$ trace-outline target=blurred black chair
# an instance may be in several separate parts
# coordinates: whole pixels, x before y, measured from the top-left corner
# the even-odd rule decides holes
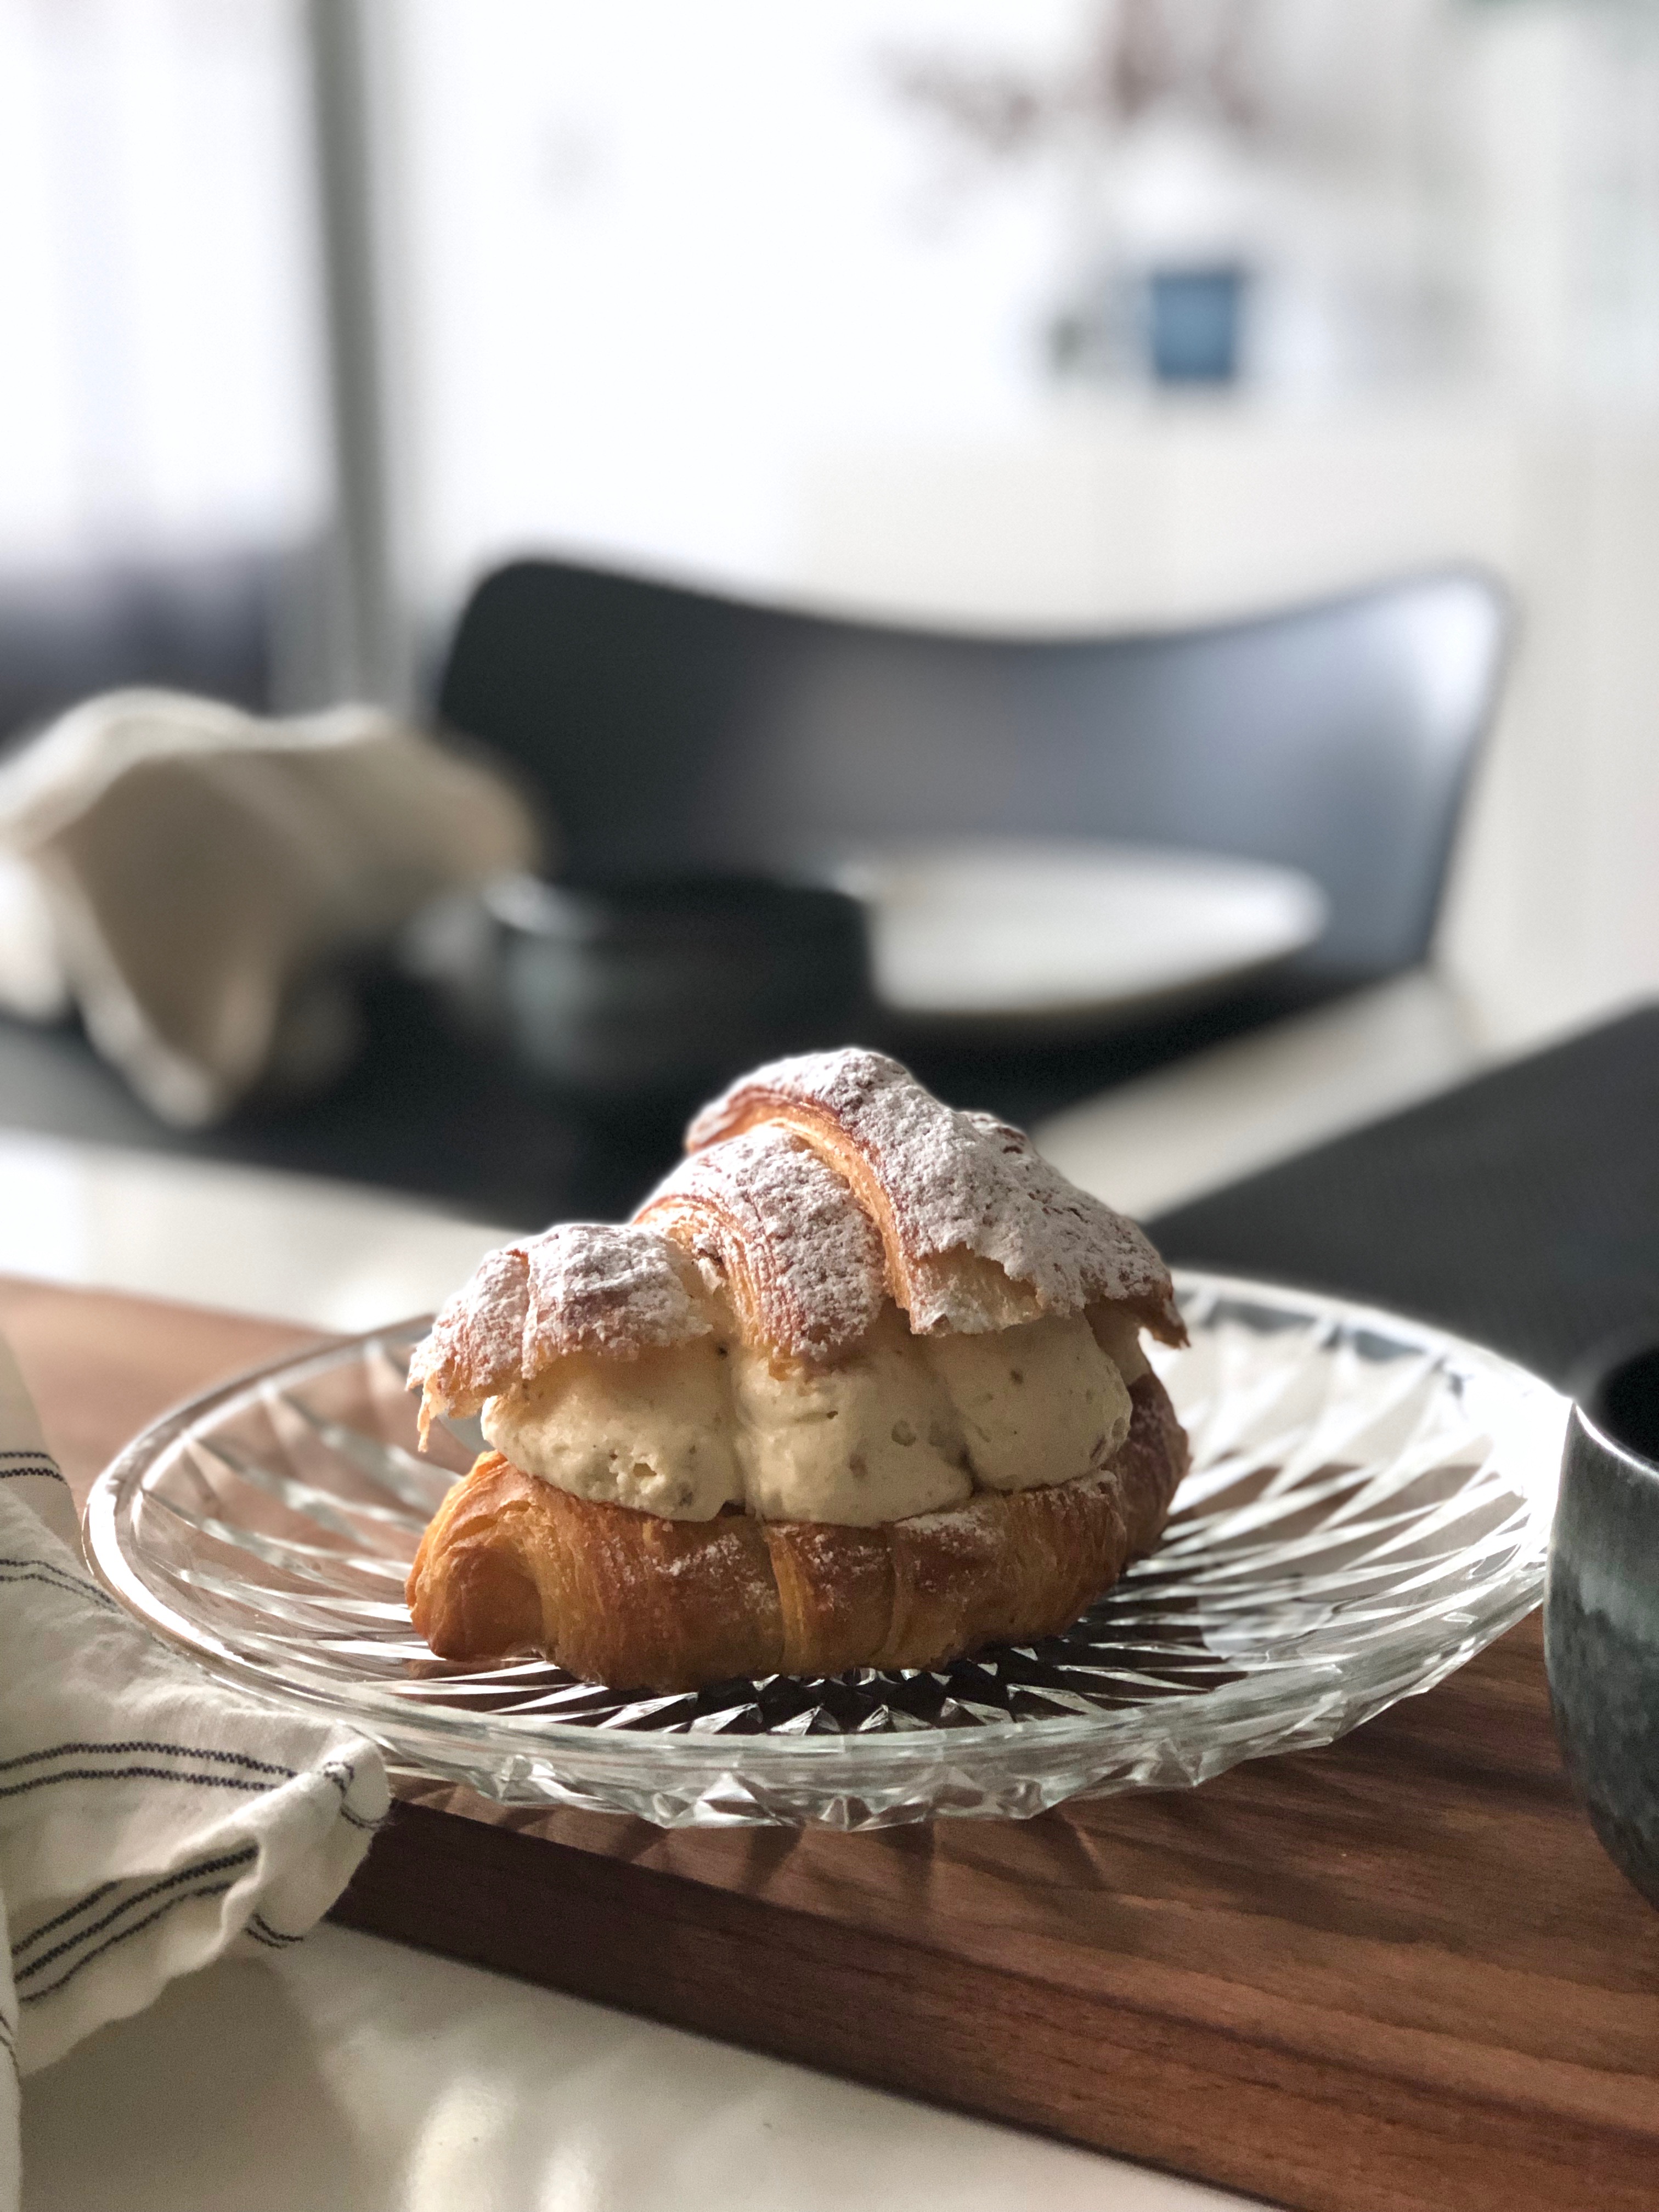
[[[546,797],[577,867],[778,866],[816,848],[871,838],[983,834],[1091,836],[1208,849],[1302,868],[1329,897],[1331,924],[1303,969],[1335,982],[1385,976],[1426,956],[1472,760],[1496,700],[1510,613],[1503,588],[1480,572],[1453,570],[1411,577],[1264,617],[1149,635],[1030,638],[917,630],[792,612],[548,560],[507,566],[480,584],[462,617],[439,688],[442,716],[517,762]]]

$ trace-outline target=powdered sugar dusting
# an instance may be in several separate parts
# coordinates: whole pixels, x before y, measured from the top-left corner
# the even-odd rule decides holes
[[[1008,1511],[1010,1498],[1029,1494],[1024,1490],[1009,1492],[981,1490],[962,1505],[938,1509],[907,1518],[900,1526],[919,1533],[952,1531],[972,1534],[994,1526]],[[1060,1492],[1073,1498],[1092,1497],[1102,1490],[1121,1490],[1125,1479],[1115,1462],[1108,1468],[1093,1469],[1055,1485],[1030,1486]]]
[[[589,1351],[623,1358],[707,1334],[712,1327],[694,1263],[676,1245],[652,1230],[629,1225],[568,1224],[487,1255],[463,1289],[447,1303],[411,1358],[410,1382],[425,1385],[426,1411],[476,1411],[484,1399],[531,1376],[563,1353]]]
[[[1037,1152],[1024,1133],[984,1114],[959,1112],[941,1103],[890,1057],[865,1049],[853,1048],[780,1060],[757,1070],[697,1115],[686,1135],[692,1153],[774,1117],[811,1139],[830,1134],[856,1154],[891,1215],[894,1235],[908,1267],[966,1251],[995,1263],[1016,1283],[1028,1285],[1044,1311],[1068,1315],[1100,1302],[1133,1304],[1159,1334],[1185,1341],[1167,1269],[1136,1225],[1072,1184]],[[934,1268],[912,1282],[911,1323],[921,1331],[954,1319],[946,1271]]]
[[[708,1334],[714,1324],[705,1310],[697,1274],[678,1248],[657,1232],[632,1224],[565,1224],[549,1231],[526,1247],[530,1266],[530,1294],[525,1339],[524,1373],[528,1377],[560,1354],[580,1350],[626,1357]]]
[[[775,1126],[763,1125],[689,1158],[645,1202],[635,1218],[659,1228],[727,1277],[767,1345],[797,1358],[830,1360],[861,1339],[875,1320],[886,1291],[884,1250],[879,1236],[843,1180],[801,1140]]]
[[[505,1247],[487,1253],[464,1288],[444,1304],[428,1334],[412,1351],[409,1378],[410,1386],[425,1385],[422,1436],[432,1413],[454,1408],[470,1411],[520,1373],[528,1306],[529,1261],[522,1247]]]

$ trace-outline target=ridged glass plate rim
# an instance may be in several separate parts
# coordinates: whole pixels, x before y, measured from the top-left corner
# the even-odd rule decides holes
[[[1540,1595],[1567,1400],[1539,1377],[1495,1352],[1426,1322],[1325,1293],[1211,1271],[1176,1269],[1176,1287],[1187,1305],[1235,1304],[1392,1343],[1497,1387],[1540,1417],[1536,1464],[1514,1475],[1533,1507],[1527,1544],[1507,1572],[1460,1601],[1451,1596],[1411,1615],[1346,1666],[1328,1657],[1278,1661],[1272,1671],[1104,1712],[982,1722],[970,1729],[924,1725],[899,1733],[799,1735],[604,1730],[533,1712],[478,1713],[416,1706],[388,1688],[313,1682],[301,1672],[274,1680],[152,1586],[128,1542],[131,1507],[149,1473],[177,1442],[283,1381],[291,1387],[424,1328],[424,1317],[385,1326],[268,1362],[180,1405],[150,1425],[97,1478],[84,1515],[88,1555],[100,1580],[125,1607],[209,1672],[270,1702],[318,1707],[380,1741],[398,1765],[490,1787],[487,1759],[500,1796],[513,1798],[513,1768],[537,1797],[593,1803],[593,1790],[645,1791],[655,1777],[665,1799],[739,1780],[757,1789],[846,1790],[867,1800],[917,1783],[928,1768],[978,1778],[976,1786],[1038,1774],[1068,1751],[1087,1749],[1096,1764],[1158,1736],[1182,1766],[1177,1741],[1199,1722],[1216,1755],[1203,1759],[1204,1778],[1242,1759],[1330,1741],[1398,1698],[1428,1689],[1533,1609]],[[1271,1742],[1251,1742],[1250,1723],[1273,1717],[1285,1723]],[[1076,1782],[1062,1796],[1100,1786],[1136,1787],[1134,1780]],[[1439,1619],[1447,1633],[1425,1651],[1423,1631]]]

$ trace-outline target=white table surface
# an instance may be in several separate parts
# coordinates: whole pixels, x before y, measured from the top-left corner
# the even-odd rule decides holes
[[[842,2211],[938,2205],[988,2212],[1197,2212],[1246,2200],[1002,2127],[938,2111],[326,1924],[290,1954],[222,1963],[175,1987],[141,2018],[111,2027],[27,2085],[25,2106],[25,2212],[589,2212]],[[185,1298],[337,1328],[367,1326],[438,1302],[501,1232],[375,1193],[0,1132],[0,1268],[64,1281]],[[1482,1057],[1474,1029],[1451,996],[1425,978],[1408,981],[1194,1059],[1060,1118],[1042,1137],[1070,1174],[1132,1210],[1149,1212],[1461,1077]]]
[[[25,2212],[904,2212],[939,2204],[959,2212],[1196,2212],[1244,2201],[1068,2147],[888,2096],[555,1993],[325,1924],[295,1950],[270,1960],[224,1961],[169,1990],[147,2014],[108,2028],[26,2087]]]

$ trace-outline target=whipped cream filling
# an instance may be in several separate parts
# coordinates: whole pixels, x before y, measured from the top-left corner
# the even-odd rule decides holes
[[[890,1304],[853,1355],[829,1368],[775,1370],[763,1352],[733,1348],[733,1398],[738,1425],[738,1456],[745,1474],[745,1504],[760,1517],[868,1526],[963,1503],[973,1493],[962,1425],[947,1392],[896,1309]]]
[[[1085,1319],[1044,1319],[986,1334],[939,1335],[920,1340],[929,1364],[944,1385],[962,1425],[968,1464],[978,1487],[1009,1492],[1071,1478],[1108,1462],[1127,1436],[1131,1413],[1130,1395],[1115,1364],[1100,1346]]]
[[[622,1359],[581,1352],[560,1358],[530,1382],[484,1402],[481,1422],[487,1440],[520,1468],[580,1497],[650,1511],[670,1518],[708,1519],[745,1497],[735,1450],[726,1347],[709,1335]]]
[[[977,1488],[1009,1492],[1061,1483],[1109,1463],[1127,1435],[1131,1410],[1127,1380],[1147,1370],[1133,1322],[1126,1316],[1046,1317],[987,1334],[916,1336],[890,1302],[852,1355],[825,1368],[777,1364],[739,1340],[732,1328],[628,1360],[569,1354],[526,1385],[485,1401],[482,1427],[490,1443],[523,1470],[585,1498],[684,1519],[705,1520],[735,1504],[763,1518],[872,1526],[963,1504]]]

